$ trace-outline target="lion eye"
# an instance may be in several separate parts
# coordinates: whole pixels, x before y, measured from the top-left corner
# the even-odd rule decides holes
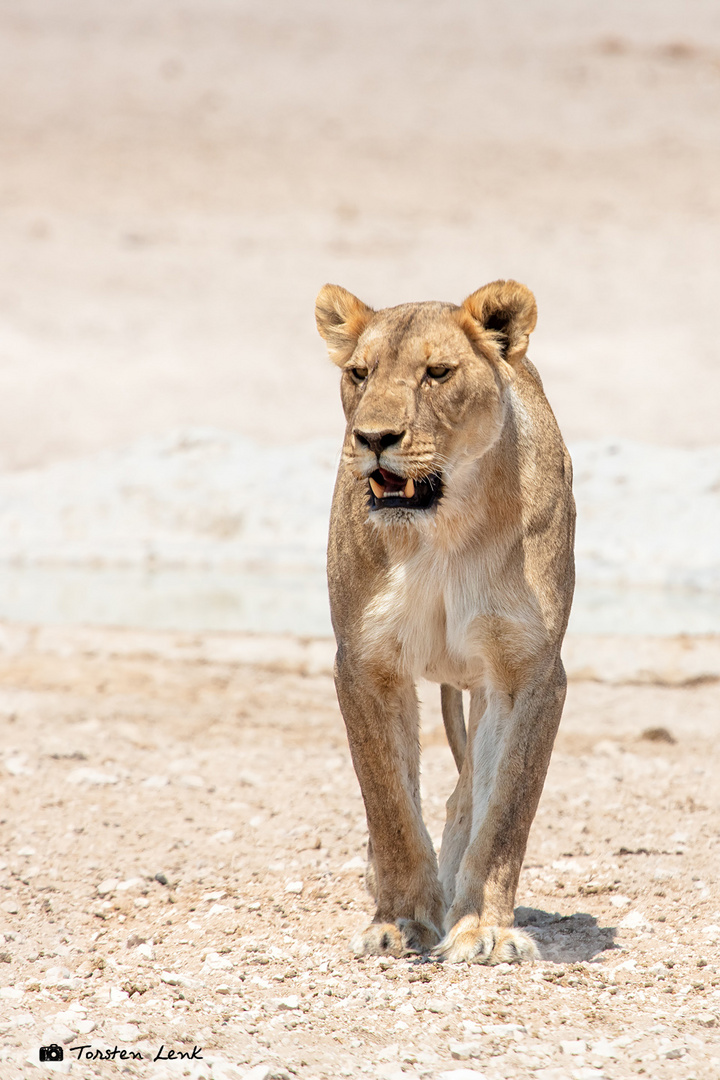
[[[443,381],[447,379],[453,371],[451,367],[439,365],[432,365],[427,367],[427,375],[435,381]]]
[[[352,380],[358,385],[362,384],[367,379],[368,373],[368,369],[363,367],[357,367],[348,369]]]

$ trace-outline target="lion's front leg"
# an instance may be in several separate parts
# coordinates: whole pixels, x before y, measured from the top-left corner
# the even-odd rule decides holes
[[[457,828],[450,818],[442,844],[449,840],[451,861],[457,863],[453,899],[444,921],[446,934],[436,953],[452,962],[500,963],[535,959],[539,954],[530,935],[513,927],[515,895],[530,828],[538,805],[565,696],[565,675],[559,660],[549,676],[511,696],[498,690],[488,690],[485,711],[469,734],[467,767],[469,775],[458,793],[465,795],[463,812],[470,817],[467,846],[459,859]],[[449,863],[441,854],[441,864],[447,877]]]
[[[422,818],[419,779],[419,719],[416,692],[410,679],[391,670],[371,673],[360,662],[341,650],[336,665],[336,687],[346,726],[350,748],[366,808],[377,909],[372,924],[353,942],[356,953],[401,955],[406,952],[426,952],[438,942],[444,907],[433,846]]]

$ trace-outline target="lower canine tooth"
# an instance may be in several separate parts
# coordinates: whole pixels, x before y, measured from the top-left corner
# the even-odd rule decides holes
[[[404,489],[404,496],[407,498],[412,498],[415,493],[415,486],[413,478],[408,478],[407,482]]]
[[[369,483],[372,491],[376,498],[381,499],[384,495],[384,488],[379,484],[371,477],[369,477]]]

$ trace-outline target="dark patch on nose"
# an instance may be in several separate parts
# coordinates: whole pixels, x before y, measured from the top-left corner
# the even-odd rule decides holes
[[[369,449],[379,457],[382,452],[390,447],[398,444],[402,439],[406,432],[394,432],[390,431],[380,432],[371,432],[355,431],[355,437],[360,446]]]

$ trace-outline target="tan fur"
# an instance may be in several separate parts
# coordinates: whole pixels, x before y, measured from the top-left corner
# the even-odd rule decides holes
[[[537,317],[531,291],[514,281],[497,281],[475,292],[460,306],[443,303],[408,304],[375,312],[341,287],[325,285],[317,300],[316,319],[334,361],[343,371],[341,390],[347,427],[331,516],[328,569],[332,616],[337,641],[336,686],[370,827],[369,878],[378,905],[373,923],[353,943],[358,953],[428,951],[453,961],[496,962],[533,958],[537,952],[530,936],[513,927],[515,894],[529,831],[538,804],[565,695],[565,676],[559,654],[572,600],[574,512],[570,461],[538,375],[524,354]],[[420,802],[418,715],[415,681],[421,676],[441,683],[445,726],[461,775],[450,798],[439,863],[423,821]],[[369,507],[369,476],[379,469],[416,481],[441,473],[444,494],[430,509]],[[470,693],[467,741],[462,716],[462,690]]]

